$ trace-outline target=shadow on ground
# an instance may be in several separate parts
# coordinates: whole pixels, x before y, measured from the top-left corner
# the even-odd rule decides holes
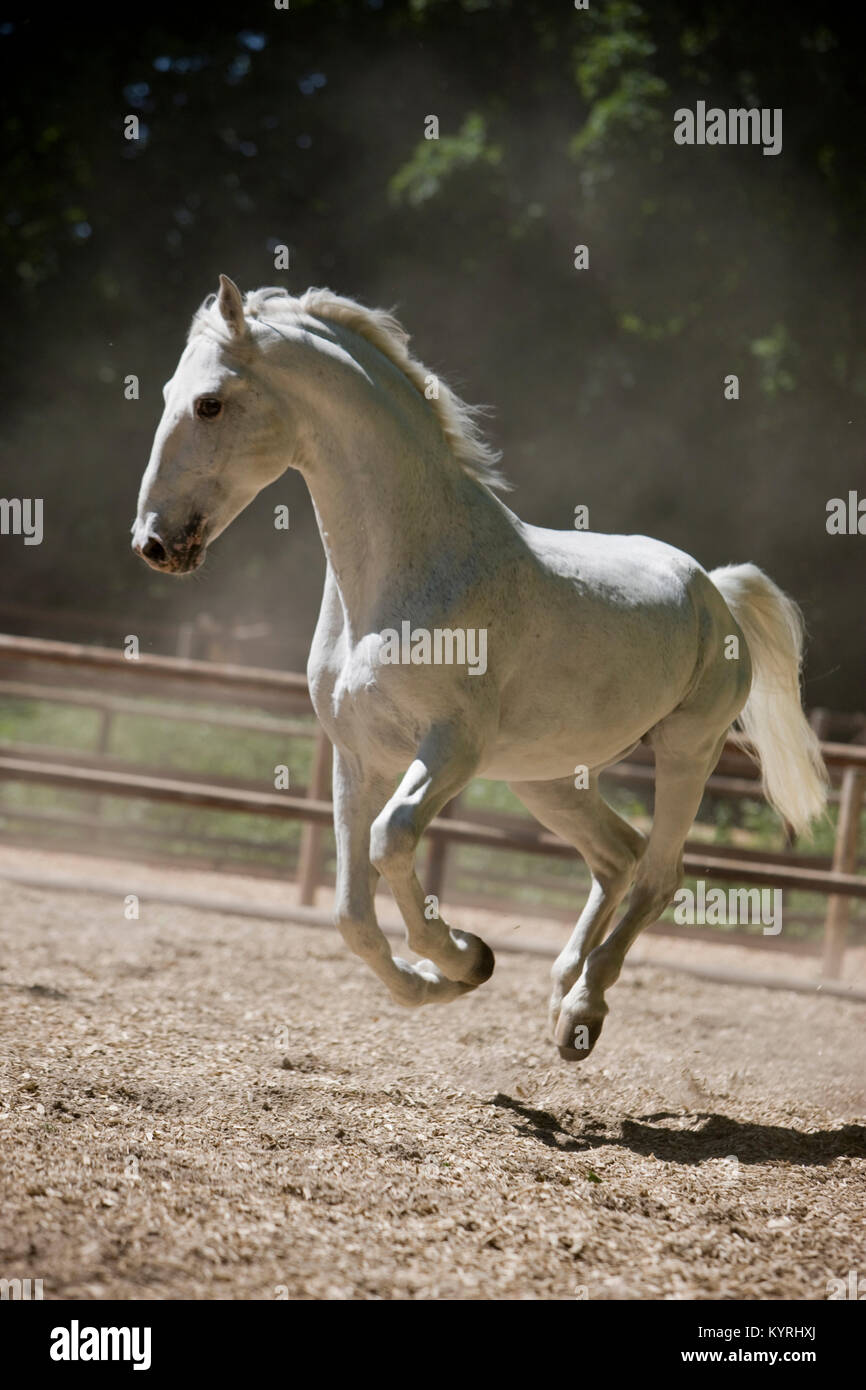
[[[866,1157],[866,1127],[852,1124],[810,1133],[796,1128],[745,1122],[712,1112],[657,1112],[633,1119],[624,1119],[615,1133],[597,1122],[576,1120],[566,1111],[564,1122],[548,1111],[534,1109],[500,1091],[489,1104],[511,1112],[523,1122],[515,1125],[518,1132],[562,1152],[584,1152],[605,1147],[623,1147],[634,1153],[674,1163],[691,1164],[735,1155],[741,1163],[787,1162],[802,1165],[824,1165],[839,1157]],[[661,1123],[672,1119],[690,1127],[670,1128]]]

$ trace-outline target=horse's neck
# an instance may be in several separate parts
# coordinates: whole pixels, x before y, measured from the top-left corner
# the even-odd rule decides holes
[[[350,632],[362,636],[381,607],[384,596],[416,589],[448,543],[447,528],[454,511],[454,481],[440,465],[437,470],[408,457],[409,449],[398,458],[385,451],[369,453],[360,439],[350,455],[331,457],[324,466],[320,459],[308,482],[325,552],[339,591]]]
[[[362,374],[339,374],[315,400],[316,418],[309,433],[306,464],[302,467],[312,498],[323,545],[339,591],[350,637],[363,637],[388,598],[417,591],[444,552],[472,543],[467,527],[465,490],[477,495],[478,507],[493,502],[485,490],[468,480],[449,453],[435,418],[411,385],[388,370],[372,380],[368,370],[379,367],[375,360],[367,359]]]

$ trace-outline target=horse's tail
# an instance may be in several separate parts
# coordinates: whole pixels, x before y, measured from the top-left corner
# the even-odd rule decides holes
[[[718,568],[709,574],[744,633],[753,666],[753,682],[746,705],[739,716],[740,733],[734,732],[735,740],[751,743],[760,760],[765,796],[796,832],[803,832],[826,808],[828,779],[817,737],[806,720],[801,703],[800,680],[805,622],[797,605],[755,565],[743,564]]]

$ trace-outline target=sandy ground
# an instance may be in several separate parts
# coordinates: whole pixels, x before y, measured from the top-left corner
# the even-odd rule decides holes
[[[866,1152],[863,1003],[694,980],[664,970],[665,958],[814,974],[814,961],[646,937],[639,948],[648,963],[627,972],[610,996],[611,1013],[593,1056],[577,1068],[560,1062],[546,1034],[547,960],[501,954],[494,977],[484,988],[448,1006],[409,1012],[394,1006],[331,932],[144,903],[139,921],[124,920],[123,900],[4,884],[0,950],[0,1277],[42,1278],[46,1298],[288,1298],[826,1299],[829,1281],[866,1268],[862,1217]],[[143,869],[74,857],[2,850],[0,867],[83,874],[140,883]],[[187,890],[286,896],[278,885],[174,874]],[[561,924],[521,924],[526,939],[562,941]],[[864,961],[852,952],[847,976],[863,982]],[[489,935],[502,936],[515,925],[498,920]]]

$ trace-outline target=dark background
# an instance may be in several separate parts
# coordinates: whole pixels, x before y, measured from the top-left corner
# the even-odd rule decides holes
[[[267,639],[247,646],[248,658],[303,669],[325,568],[303,481],[289,473],[233,525],[190,581],[150,574],[128,549],[138,484],[191,314],[224,270],[244,288],[323,284],[374,305],[396,306],[423,361],[471,399],[495,406],[491,429],[515,487],[508,504],[535,523],[569,528],[577,502],[589,505],[592,530],[649,533],[690,551],[706,566],[750,559],[801,601],[810,631],[808,703],[862,709],[866,660],[863,617],[865,536],[828,536],[827,499],[866,487],[862,432],[866,388],[863,50],[854,7],[727,3],[535,3],[530,0],[292,0],[288,12],[260,3],[110,7],[89,15],[71,6],[0,20],[3,153],[0,495],[45,498],[45,543],[0,536],[0,629],[114,644],[137,632],[144,650],[175,651],[178,623],[205,614],[219,626],[268,624]],[[677,147],[672,112],[701,98],[710,105],[782,107],[784,152],[769,158],[757,147]],[[291,532],[273,531],[273,504],[291,506]],[[291,270],[274,270],[274,244],[290,246]],[[739,374],[740,401],[723,399],[725,374]],[[140,376],[141,400],[123,400],[126,374]],[[590,270],[573,269],[575,244],[589,244]],[[122,137],[128,113],[142,121],[137,144]],[[439,116],[440,140],[423,140],[426,115]]]

